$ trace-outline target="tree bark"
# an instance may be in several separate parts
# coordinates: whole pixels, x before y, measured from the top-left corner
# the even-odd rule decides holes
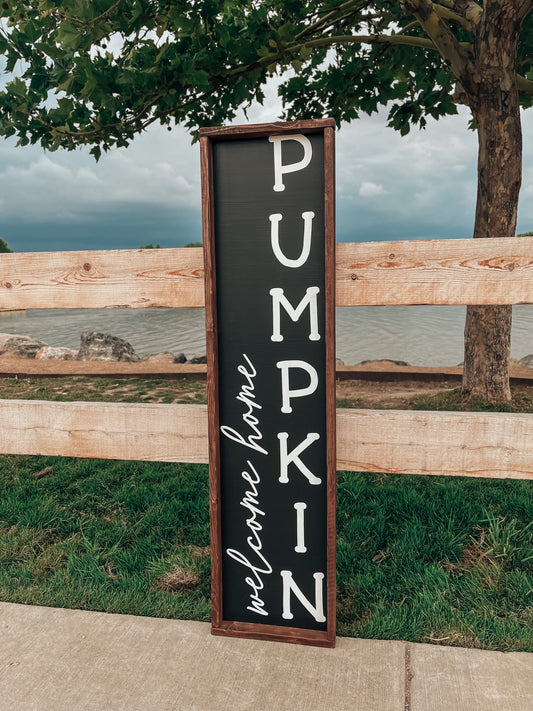
[[[519,99],[516,78],[517,46],[521,21],[517,7],[512,0],[487,0],[484,5],[482,18],[477,28],[474,83],[468,92],[469,103],[477,125],[479,146],[478,161],[478,186],[474,238],[515,236],[518,201],[521,184],[522,164],[522,140]],[[468,306],[465,327],[465,351],[462,398],[467,403],[475,396],[490,401],[507,401],[511,399],[508,370],[512,306]]]

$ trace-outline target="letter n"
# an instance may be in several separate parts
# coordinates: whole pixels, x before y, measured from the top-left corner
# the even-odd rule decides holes
[[[313,574],[315,582],[315,602],[314,606],[304,595],[300,589],[294,581],[292,571],[282,570],[281,574],[283,582],[283,610],[282,615],[283,619],[293,619],[293,615],[291,611],[291,592],[293,592],[300,602],[312,616],[316,622],[325,622],[326,620],[323,609],[323,584],[324,574],[318,572]]]

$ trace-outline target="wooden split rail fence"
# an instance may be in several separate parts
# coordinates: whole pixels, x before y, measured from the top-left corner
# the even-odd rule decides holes
[[[533,238],[475,240],[448,240],[338,244],[336,251],[336,306],[432,304],[533,304]],[[337,468],[342,470],[533,479],[533,415],[498,413],[423,412],[338,409],[337,414]],[[55,308],[101,308],[200,307],[204,305],[203,257],[201,248],[174,249],[0,254],[0,310]],[[136,460],[205,463],[208,457],[207,406],[175,405],[0,400],[0,452],[4,454],[34,454]]]

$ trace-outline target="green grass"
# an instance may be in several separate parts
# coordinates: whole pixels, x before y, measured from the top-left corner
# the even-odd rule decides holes
[[[0,599],[14,602],[187,619],[209,620],[209,559],[195,555],[195,549],[209,544],[208,488],[206,467],[77,459],[9,456],[0,459]],[[158,588],[158,579],[178,565],[196,572],[200,577],[200,584],[185,594],[172,594]],[[35,475],[51,466],[53,471],[41,477]]]
[[[530,482],[402,476],[338,473],[338,626],[340,635],[387,639],[398,639],[491,649],[533,651],[533,488]]]
[[[117,379],[106,377],[73,377],[54,378],[26,378],[20,379],[12,378],[0,379],[0,399],[31,399],[61,401],[74,401],[85,400],[101,402],[152,402],[168,404],[177,403],[203,403],[207,402],[205,382],[197,380],[177,377],[172,379],[139,379],[135,378]]]
[[[461,403],[460,388],[430,396],[417,396],[412,399],[410,405],[412,409],[425,410],[435,410],[456,411],[468,409],[468,410],[481,412],[485,411],[490,412],[520,412],[529,413],[533,412],[533,394],[530,387],[526,387],[522,389],[512,388],[511,392],[512,396],[512,402],[501,402],[491,403],[478,399],[474,398],[471,404],[467,408]]]
[[[411,476],[338,472],[337,605],[339,635],[404,640],[504,650],[533,651],[533,484],[527,481]],[[0,456],[0,599],[4,601],[183,619],[210,620],[210,576],[207,466],[20,456]],[[116,380],[91,378],[0,380],[0,398],[70,399],[190,402],[205,402],[205,385],[193,380]],[[412,408],[460,409],[458,391],[425,398],[413,398]],[[532,403],[527,393],[515,393],[515,407],[527,412]]]
[[[491,649],[533,651],[533,488],[530,482],[456,479],[364,474],[339,472],[338,493],[338,631],[339,635],[442,643]],[[207,466],[8,456],[0,458],[0,599],[5,601],[184,619],[209,620],[210,579],[209,558],[201,554],[209,539]],[[184,586],[166,584],[176,572],[187,573],[192,582]],[[50,466],[47,475],[35,476]]]

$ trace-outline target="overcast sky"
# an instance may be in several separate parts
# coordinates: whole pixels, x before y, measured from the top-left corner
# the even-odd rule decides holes
[[[199,148],[183,129],[152,128],[125,149],[115,150],[102,157],[98,165],[87,151],[45,153],[38,147],[16,148],[14,139],[0,141],[0,234],[15,251],[35,251],[138,247],[151,242],[167,247],[201,240]],[[337,135],[337,241],[471,237],[475,204],[477,135],[467,129],[468,112],[463,110],[460,115],[431,123],[425,131],[414,130],[405,138],[386,127],[385,115],[365,117],[341,128]],[[524,113],[524,177],[519,216],[519,231],[533,230],[533,111]],[[273,88],[264,107],[255,107],[248,114],[250,122],[276,121],[280,109]]]

